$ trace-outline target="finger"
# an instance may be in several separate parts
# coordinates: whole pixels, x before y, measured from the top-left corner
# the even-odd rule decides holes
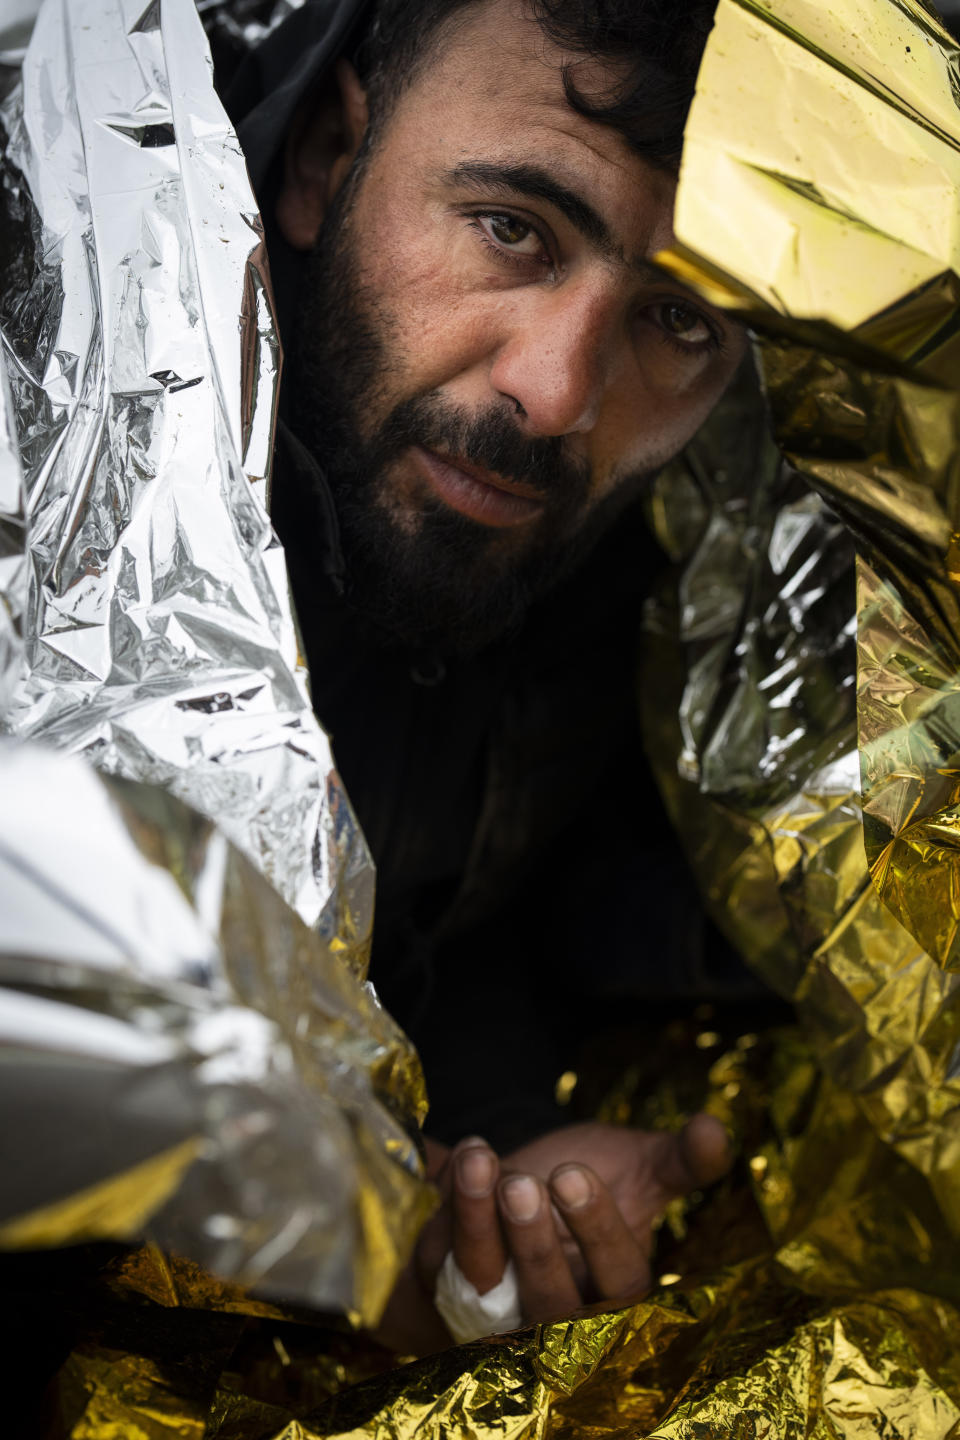
[[[728,1135],[720,1120],[700,1112],[693,1117],[679,1134],[664,1137],[666,1143],[657,1172],[658,1181],[665,1192],[672,1197],[713,1183],[724,1175],[730,1167],[732,1156]]]
[[[450,1152],[449,1147],[433,1140],[427,1136],[423,1136],[426,1164],[426,1178],[438,1186],[449,1164]]]
[[[698,1186],[713,1184],[728,1172],[732,1164],[733,1154],[729,1135],[725,1127],[717,1118],[701,1112],[693,1117],[681,1133],[680,1139],[686,1153],[688,1169],[693,1175]]]
[[[446,1257],[454,1248],[454,1184],[456,1156],[471,1146],[489,1148],[481,1137],[470,1137],[460,1142],[456,1149],[446,1149],[440,1169],[432,1178],[441,1193],[441,1204],[422,1230],[416,1248],[417,1268],[420,1280],[426,1291],[432,1295],[438,1273]]]
[[[510,1254],[515,1264],[522,1311],[527,1321],[545,1320],[562,1315],[579,1306],[582,1300],[561,1247],[546,1189],[540,1180],[531,1175],[513,1174],[501,1181],[497,1192],[502,1221]]]
[[[427,1222],[421,1232],[415,1248],[415,1266],[421,1284],[426,1294],[433,1295],[438,1273],[446,1256],[453,1247],[453,1229],[452,1206],[449,1200],[444,1201]]]
[[[640,1242],[624,1219],[610,1191],[589,1167],[572,1164],[557,1167],[550,1177],[550,1192],[583,1255],[598,1298],[614,1299],[637,1295],[649,1288],[650,1273],[647,1256]]]
[[[482,1141],[470,1140],[456,1147],[453,1158],[453,1253],[460,1270],[482,1296],[499,1283],[506,1267],[507,1253],[500,1225],[495,1189],[499,1173],[498,1156]]]

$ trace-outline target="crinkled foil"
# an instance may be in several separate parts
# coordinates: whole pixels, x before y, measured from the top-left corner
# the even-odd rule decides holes
[[[373,894],[372,864],[310,703],[290,605],[284,561],[266,510],[279,358],[261,227],[239,147],[212,86],[207,45],[196,10],[189,0],[69,0],[40,9],[21,76],[0,110],[6,140],[3,166],[4,254],[2,333],[29,512],[26,666],[6,711],[10,732],[84,754],[102,770],[163,785],[218,823],[300,913],[360,973],[365,965]]]
[[[732,1126],[742,1157],[728,1182],[668,1216],[661,1234],[658,1289],[635,1306],[585,1314],[385,1371],[383,1356],[266,1311],[251,1319],[228,1292],[147,1251],[107,1268],[80,1303],[88,1328],[56,1376],[61,1432],[86,1440],[126,1433],[242,1440],[384,1437],[656,1437],[660,1440],[901,1437],[946,1440],[960,1432],[960,1185],[956,1149],[955,885],[952,842],[954,610],[955,395],[951,388],[958,192],[955,47],[915,0],[776,0],[773,4],[721,2],[690,124],[677,216],[681,247],[667,263],[711,298],[739,310],[760,333],[759,358],[784,462],[766,437],[764,415],[746,378],[651,496],[651,520],[678,569],[650,606],[641,691],[648,747],[713,913],[763,975],[797,1005],[803,1032],[738,1036],[715,1056],[697,1099]],[[652,1096],[621,1085],[602,1113],[635,1123],[678,1122],[684,1089],[665,1074]],[[150,1183],[184,1159],[173,1136]]]
[[[842,522],[857,558],[839,573],[828,543],[783,547],[784,526],[798,539],[796,520],[776,497],[785,473],[773,467],[761,483],[745,471],[727,490],[689,561],[680,594],[703,593],[730,556],[715,540],[724,525],[751,554],[745,510],[766,508],[771,517],[752,561],[740,611],[714,625],[725,632],[680,675],[681,713],[695,719],[681,739],[648,705],[648,727],[676,815],[726,926],[775,986],[798,1000],[832,1080],[854,1095],[878,1134],[924,1174],[953,1232],[960,1235],[960,1135],[955,1051],[960,1030],[955,954],[960,874],[952,831],[957,792],[956,708],[960,621],[954,582],[957,476],[960,124],[957,47],[927,11],[912,3],[862,0],[831,8],[790,0],[773,5],[722,0],[688,127],[676,222],[680,246],[667,263],[688,282],[742,314],[760,333],[759,358],[777,440],[814,489],[802,502],[825,536]],[[740,768],[743,734],[723,748],[742,712],[752,716],[760,763],[752,775]],[[855,620],[856,662],[825,667],[831,640]],[[700,643],[695,614],[680,608],[679,629],[691,660]],[[665,533],[675,528],[676,493],[665,485],[660,517]],[[820,717],[805,713],[819,677],[828,708]],[[827,609],[838,572],[849,608]]]
[[[10,735],[0,755],[4,803],[0,831],[0,1063],[3,1067],[0,1249],[19,1251],[144,1235],[234,1281],[276,1298],[375,1322],[431,1204],[414,1138],[426,1107],[418,1059],[365,984],[373,868],[308,697],[281,552],[265,509],[279,362],[261,228],[239,148],[216,95],[200,18],[187,0],[48,3],[42,7],[21,64],[10,47],[2,53],[0,481],[0,711]]]
[[[26,516],[26,499],[18,449],[14,431],[12,402],[4,373],[0,367],[0,716],[7,710],[21,674],[23,658],[23,619],[27,601]]]
[[[960,950],[955,806],[957,801],[958,526],[957,362],[960,357],[960,242],[955,203],[960,182],[960,118],[957,107],[959,51],[945,31],[916,3],[881,6],[862,0],[832,10],[790,0],[776,4],[721,5],[703,93],[693,112],[677,221],[682,246],[673,268],[729,302],[760,329],[764,377],[779,443],[856,535],[858,550],[858,723],[866,846],[872,879],[886,905],[936,963],[952,970]],[[762,46],[773,60],[744,95],[736,120],[717,131],[719,95],[733,85],[740,66]]]
[[[422,1118],[422,1082],[416,1056],[372,995],[209,821],[158,788],[99,775],[80,759],[7,740],[0,748],[4,816],[0,847],[0,981],[0,1063],[4,1076],[0,1102],[0,1248],[28,1249],[151,1234],[156,1242],[266,1295],[375,1322],[431,1204],[412,1135]]]
[[[876,1228],[853,1207],[830,1214],[821,1181],[840,1165],[850,1138],[849,1101],[825,1089],[810,1045],[792,1030],[760,1037],[732,1031],[728,1050],[713,1035],[705,1080],[707,1106],[731,1124],[746,1157],[685,1226],[675,1217],[679,1240],[660,1260],[672,1271],[646,1300],[616,1312],[592,1312],[390,1369],[390,1357],[366,1340],[286,1321],[267,1312],[254,1321],[233,1313],[231,1301],[153,1252],[110,1262],[87,1288],[57,1295],[58,1303],[82,1311],[87,1332],[58,1371],[55,1389],[66,1432],[84,1440],[134,1432],[151,1440],[186,1434],[214,1440],[403,1440],[471,1436],[515,1440],[639,1440],[643,1435],[701,1440],[727,1434],[761,1440],[898,1436],[905,1440],[949,1440],[960,1424],[960,1367],[955,1340],[960,1313],[953,1303],[917,1292],[915,1281],[925,1262],[919,1238],[889,1215],[885,1230],[899,1242],[880,1287],[866,1294],[857,1281],[829,1296],[802,1287],[785,1261],[791,1244],[770,1238],[791,1207],[790,1186],[806,1183],[807,1229],[793,1237],[795,1249],[825,1219],[848,1245],[875,1246]],[[706,1053],[695,1027],[667,1038],[656,1068],[672,1072],[651,1089],[620,1085],[607,1101],[635,1123],[663,1121]],[[796,1166],[794,1151],[808,1132],[811,1107],[836,1115],[820,1162]],[[890,1175],[874,1164],[873,1179],[885,1189]],[[848,1195],[859,1179],[856,1166],[847,1179]],[[718,1251],[730,1262],[717,1271]]]

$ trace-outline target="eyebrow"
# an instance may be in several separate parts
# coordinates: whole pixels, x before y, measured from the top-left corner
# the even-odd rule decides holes
[[[502,162],[466,161],[451,169],[445,177],[446,182],[488,192],[493,191],[522,195],[549,203],[567,218],[570,222],[595,248],[611,258],[627,264],[648,280],[663,280],[663,272],[646,260],[627,261],[623,249],[615,240],[605,220],[591,204],[540,166],[521,162]]]
[[[617,248],[606,223],[592,205],[539,166],[526,163],[495,163],[479,161],[470,161],[459,164],[446,177],[451,183],[468,186],[475,189],[508,191],[547,201],[563,214],[585,238],[598,248],[609,251]]]

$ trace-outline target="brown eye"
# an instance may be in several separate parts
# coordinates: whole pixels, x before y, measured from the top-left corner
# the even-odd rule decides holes
[[[485,247],[501,265],[514,268],[520,280],[538,278],[550,271],[553,264],[549,249],[537,225],[510,213],[495,211],[474,212],[469,222],[472,229],[479,233]]]
[[[693,308],[679,302],[667,302],[658,307],[660,322],[665,330],[677,338],[693,344],[704,343],[712,338],[713,333],[700,313]]]
[[[537,249],[539,243],[530,225],[509,215],[494,214],[488,217],[490,232],[499,244],[509,248],[518,248],[526,242],[535,241]]]

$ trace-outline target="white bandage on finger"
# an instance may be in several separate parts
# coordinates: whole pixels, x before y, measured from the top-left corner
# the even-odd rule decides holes
[[[512,1260],[508,1260],[503,1276],[494,1288],[480,1295],[472,1283],[463,1275],[451,1250],[447,1255],[437,1277],[434,1300],[436,1308],[457,1344],[518,1328],[522,1322],[516,1273]]]

